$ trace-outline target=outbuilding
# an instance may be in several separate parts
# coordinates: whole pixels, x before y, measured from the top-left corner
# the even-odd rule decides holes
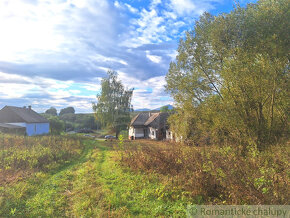
[[[31,106],[25,107],[6,106],[0,110],[0,131],[5,132],[13,132],[17,133],[22,132],[25,134],[29,136],[47,134],[49,133],[49,121],[36,112],[32,110]]]

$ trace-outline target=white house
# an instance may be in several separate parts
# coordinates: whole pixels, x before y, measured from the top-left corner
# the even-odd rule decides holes
[[[132,139],[148,138],[158,140],[166,139],[166,131],[168,128],[167,123],[167,119],[169,115],[168,113],[153,113],[148,112],[144,113],[140,113],[133,118],[130,125],[129,130],[129,139],[134,140]]]
[[[0,110],[0,130],[6,132],[12,131],[15,130],[15,132],[24,131],[25,134],[29,136],[47,134],[49,133],[49,121],[45,118],[31,109],[31,105],[27,108],[25,107],[21,108],[21,107],[6,106]]]

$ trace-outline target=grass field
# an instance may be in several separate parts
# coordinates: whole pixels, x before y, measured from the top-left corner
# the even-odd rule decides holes
[[[36,137],[26,138],[0,135],[0,159],[1,163],[0,178],[5,178],[0,181],[0,217],[114,217],[184,217],[186,213],[186,207],[190,204],[205,204],[218,203],[231,204],[231,198],[255,203],[287,203],[288,186],[287,165],[279,168],[278,164],[288,164],[288,154],[281,150],[277,155],[285,159],[278,161],[274,157],[267,159],[268,169],[277,171],[274,177],[264,175],[260,172],[245,175],[252,177],[244,183],[237,183],[236,178],[226,179],[229,173],[221,174],[226,166],[219,158],[212,162],[212,166],[216,165],[217,161],[221,162],[218,170],[211,169],[209,162],[219,149],[215,148],[207,155],[207,159],[203,159],[197,154],[202,153],[201,148],[178,147],[168,143],[148,141],[122,142],[87,139],[83,137]],[[214,196],[227,193],[235,196],[238,192],[233,191],[234,187],[241,191],[248,189],[249,191],[233,197]],[[205,168],[198,174],[199,166],[196,161],[204,161],[200,165]],[[262,164],[259,159],[255,159],[256,167],[261,168]],[[228,161],[233,161],[234,156],[230,156]],[[273,184],[269,181],[277,176]],[[252,190],[256,191],[252,194],[259,197],[251,197]],[[246,165],[245,170],[254,165]],[[250,189],[250,180],[254,186]],[[195,166],[188,164],[193,161]],[[223,187],[227,182],[228,188]],[[234,166],[237,174],[240,173]],[[239,163],[243,160],[235,160]],[[190,166],[185,168],[185,164]],[[277,196],[272,196],[275,192]],[[224,152],[232,152],[228,150]]]
[[[17,168],[18,164],[12,165],[9,169],[1,168],[0,177],[10,177],[14,174],[14,178],[3,180],[0,185],[0,217],[10,217],[14,216],[23,217],[61,217],[65,216],[70,217],[74,216],[79,217],[105,217],[138,216],[142,217],[155,216],[185,215],[185,204],[180,201],[172,202],[168,202],[158,197],[162,186],[156,176],[150,176],[140,173],[136,173],[118,165],[120,154],[113,147],[112,142],[107,142],[99,140],[85,139],[81,139],[81,148],[70,160],[57,164],[57,161],[51,160],[55,164],[50,169],[39,167],[39,164]],[[4,137],[7,142],[5,146],[2,145],[1,154],[2,161],[16,156],[20,151],[8,154],[7,150],[8,146],[7,143],[14,143],[14,140],[24,142],[24,138],[8,138]],[[30,153],[34,148],[30,145],[22,145],[20,150],[26,153]],[[30,143],[36,144],[44,139],[40,138],[30,138]],[[54,143],[58,140],[63,144],[62,137],[54,138]],[[45,154],[51,154],[51,145],[46,144],[49,151]],[[74,139],[78,143],[80,139]],[[36,159],[39,157],[30,157]],[[48,158],[47,162],[49,166]]]

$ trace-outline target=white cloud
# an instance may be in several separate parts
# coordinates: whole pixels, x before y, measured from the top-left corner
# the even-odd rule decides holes
[[[158,15],[157,10],[153,9],[149,11],[143,8],[140,14],[140,18],[131,20],[132,25],[132,27],[131,25],[132,30],[130,33],[131,36],[125,35],[126,37],[122,44],[123,45],[130,47],[137,47],[143,44],[145,44],[161,42],[164,40],[169,39],[167,36],[166,29],[164,22],[164,18],[163,17]]]
[[[81,55],[80,52],[86,45],[82,44],[82,38],[85,37],[87,42],[95,43],[99,42],[102,46],[112,40],[116,35],[114,22],[117,22],[114,11],[111,10],[110,6],[106,0],[98,0],[97,2],[90,0],[47,1],[40,1],[36,4],[30,4],[25,1],[17,0],[13,1],[3,0],[0,3],[0,28],[1,32],[0,37],[0,60],[5,61],[23,62],[29,60],[30,62],[35,61],[45,54],[54,53],[65,53],[67,49],[78,47],[78,50],[74,51],[76,55]],[[93,17],[94,22],[90,22]]]
[[[139,10],[126,3],[118,2],[120,1],[115,1],[114,4],[115,7],[121,10],[127,10],[134,14],[138,13],[139,11]]]
[[[160,0],[138,1],[138,8],[133,7],[135,3],[127,3],[132,1],[89,0],[0,0],[0,70],[7,73],[0,73],[0,106],[10,99],[12,104],[23,104],[27,102],[35,104],[40,109],[47,106],[63,107],[69,105],[89,111],[91,107],[90,102],[96,100],[95,96],[100,89],[100,79],[109,68],[118,71],[125,85],[129,87],[135,87],[133,102],[135,108],[153,108],[172,102],[164,90],[165,80],[163,75],[167,72],[170,61],[174,60],[177,54],[175,50],[179,38],[184,36],[184,31],[191,28],[194,21],[203,11],[212,9],[218,3],[225,0]]]
[[[139,12],[138,9],[137,9],[126,3],[125,5],[129,10],[131,13],[138,13]]]
[[[165,76],[160,76],[151,78],[147,80],[141,80],[129,77],[126,73],[122,72],[119,72],[119,77],[124,85],[129,88],[137,88],[133,93],[132,103],[134,107],[134,109],[147,108],[152,109],[169,104],[173,104],[173,100],[165,93],[165,87],[164,87],[166,83],[165,78]]]
[[[217,3],[221,3],[225,1],[223,0],[169,0],[170,2],[169,4],[171,9],[179,16],[197,16],[201,15],[204,11],[207,11],[214,8],[214,5]]]
[[[152,0],[150,6],[151,9],[155,8],[156,6],[162,3],[162,0]]]
[[[179,15],[188,14],[196,10],[197,6],[192,2],[194,1],[188,0],[171,0],[171,5],[174,11],[175,10]]]
[[[8,74],[0,72],[1,79],[0,82],[0,105],[4,106],[2,102],[6,99],[22,99],[22,105],[26,104],[24,100],[29,96],[30,100],[28,104],[32,104],[33,108],[37,111],[42,112],[51,106],[53,106],[59,109],[69,106],[73,106],[79,112],[91,112],[91,102],[96,102],[96,95],[101,89],[100,83],[79,83],[77,84],[71,81],[62,81],[38,77],[31,78],[12,74]],[[154,77],[146,80],[135,79],[120,71],[119,77],[126,88],[136,88],[133,95],[132,103],[135,109],[146,108],[156,108],[168,104],[174,103],[164,91],[165,77],[163,76]],[[92,91],[93,94],[85,95],[81,90],[83,89],[88,91]],[[95,81],[100,81],[100,78],[96,78]],[[81,89],[76,89],[76,85]],[[21,87],[21,89],[17,89],[16,87]]]
[[[177,17],[176,13],[169,11],[163,11],[163,15],[165,18],[174,20],[178,18]]]
[[[160,56],[151,55],[147,55],[148,59],[149,59],[153,62],[156,63],[160,63],[162,59]]]
[[[100,91],[101,90],[101,86],[98,84],[86,84],[81,87],[83,88],[90,91],[95,91],[96,93]]]
[[[28,104],[34,104],[32,105],[38,112],[43,112],[45,108],[49,108],[50,106],[54,106],[60,108],[66,107],[68,105],[74,106],[77,111],[91,111],[91,102],[96,100],[95,95],[82,93],[81,89],[76,89],[76,85],[80,88],[86,88],[83,90],[94,91],[97,93],[100,89],[100,85],[98,84],[83,83],[77,84],[71,81],[62,81],[40,77],[32,77],[34,78],[0,72],[0,105],[4,106],[9,99],[13,99],[15,102],[20,100],[23,107],[28,97],[30,99]]]
[[[128,63],[124,60],[117,58],[111,57],[107,57],[100,54],[94,54],[87,57],[92,60],[94,60],[100,62],[115,62],[120,63],[124,65],[128,65]]]
[[[167,55],[172,58],[171,59],[173,62],[175,60],[177,55],[178,55],[178,52],[175,50],[171,53]]]
[[[154,55],[151,55],[149,51],[146,51],[146,57],[153,62],[158,64],[159,63],[161,62],[162,58],[162,57]]]
[[[118,8],[122,8],[121,4],[117,1],[115,1],[114,4],[115,7]]]

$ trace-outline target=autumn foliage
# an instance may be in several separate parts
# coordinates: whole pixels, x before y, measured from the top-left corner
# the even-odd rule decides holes
[[[230,146],[218,147],[214,146],[208,147],[201,147],[179,146],[175,144],[168,144],[165,146],[149,146],[144,143],[137,146],[129,145],[124,153],[121,163],[125,166],[135,171],[143,172],[147,174],[156,174],[164,184],[163,197],[167,200],[181,200],[185,198],[191,199],[191,203],[218,204],[285,204],[288,202],[289,190],[289,179],[287,175],[289,172],[289,147],[283,146],[270,147],[265,151],[261,153],[255,148],[251,148],[248,152],[246,156],[241,155],[242,147],[234,147]]]

